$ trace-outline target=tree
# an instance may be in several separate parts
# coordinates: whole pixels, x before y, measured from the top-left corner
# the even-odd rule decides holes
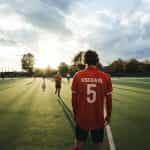
[[[46,77],[47,76],[50,76],[52,71],[53,70],[49,67],[51,66],[47,66],[47,68],[46,68],[44,73]]]
[[[84,64],[83,59],[84,52],[82,51],[81,51],[75,55],[73,59],[73,63],[77,65],[80,64]]]
[[[36,68],[34,72],[34,76],[43,76],[43,70],[42,69]]]
[[[61,63],[60,64],[58,68],[59,71],[63,77],[66,77],[67,74],[69,69],[67,64],[63,62]]]
[[[126,62],[125,62],[121,59],[119,59],[115,61],[111,64],[112,72],[122,73],[125,72]]]
[[[69,73],[72,77],[79,69],[76,65],[71,65],[69,68]]]
[[[22,69],[27,71],[28,73],[32,74],[33,73],[34,63],[34,55],[30,53],[26,53],[28,54],[24,54],[21,60],[22,65]]]
[[[150,64],[150,60],[148,59],[147,59],[142,62],[145,64]]]
[[[139,64],[140,64],[136,59],[132,59],[127,63],[126,68],[126,72],[129,73],[137,73],[139,69]]]
[[[72,61],[73,62],[73,66],[71,66],[71,69],[74,73],[74,71],[78,71],[84,68],[85,67],[84,62],[84,53],[85,52],[81,51],[77,53],[74,57]]]

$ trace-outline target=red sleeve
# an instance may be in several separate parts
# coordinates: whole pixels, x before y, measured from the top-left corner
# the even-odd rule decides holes
[[[111,95],[112,93],[112,84],[111,77],[109,75],[106,82],[106,95]]]
[[[72,85],[71,89],[72,87],[72,105],[74,116],[76,119],[75,115],[76,117],[77,102],[78,86],[78,78],[76,74],[73,78]]]
[[[107,116],[111,116],[112,108],[112,85],[111,78],[109,75],[106,82],[106,108]]]
[[[59,80],[62,81],[62,77],[60,76]]]

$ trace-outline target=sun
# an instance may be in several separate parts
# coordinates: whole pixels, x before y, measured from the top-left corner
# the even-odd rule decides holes
[[[56,36],[52,35],[48,34],[50,35],[46,35],[42,36],[40,40],[39,39],[38,47],[39,49],[37,53],[36,62],[36,67],[39,68],[43,68],[43,69],[49,66],[53,68],[57,68],[57,66],[58,66],[60,62],[59,55],[58,50],[59,52],[59,42]]]
[[[36,67],[43,69],[44,69],[48,66],[50,65],[49,59],[50,60],[47,56],[47,59],[45,56],[41,56],[37,58],[36,61]]]
[[[57,58],[56,54],[54,52],[50,52],[48,49],[47,51],[41,52],[38,56],[36,60],[36,65],[34,65],[38,68],[44,69],[48,67],[49,66],[55,69],[58,67],[59,61]]]

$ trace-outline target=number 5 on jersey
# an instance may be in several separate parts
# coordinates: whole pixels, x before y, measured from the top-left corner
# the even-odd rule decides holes
[[[94,103],[96,100],[96,94],[95,87],[96,89],[96,84],[87,84],[87,98],[86,99],[88,103]]]

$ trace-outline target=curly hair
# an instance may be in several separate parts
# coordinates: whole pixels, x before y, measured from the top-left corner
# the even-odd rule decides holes
[[[89,50],[85,52],[84,57],[84,63],[90,65],[97,65],[99,61],[98,54],[95,52],[97,51]]]

